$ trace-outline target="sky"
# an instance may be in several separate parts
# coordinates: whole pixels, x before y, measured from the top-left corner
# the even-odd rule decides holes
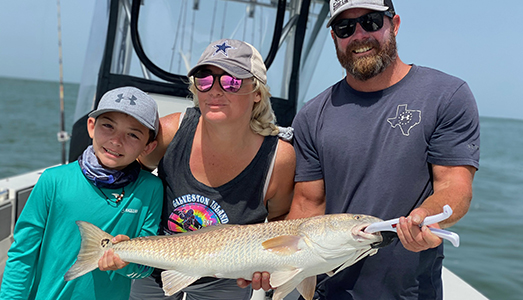
[[[436,1],[412,0],[395,0],[394,5],[401,18],[400,30],[397,38],[399,55],[404,62],[434,68],[461,78],[468,83],[476,98],[481,116],[523,119],[523,99],[519,88],[523,86],[523,61],[520,57],[523,47],[523,23],[520,15],[523,10],[523,0],[505,0],[496,2],[497,6],[471,0],[440,0]],[[57,17],[57,0],[17,0],[15,1],[2,1],[2,8],[0,12],[0,77],[9,77],[59,81]],[[65,82],[76,83],[80,81],[95,1],[69,0],[61,0],[63,68],[63,77]],[[328,39],[319,66],[339,66],[332,42]],[[315,87],[309,94],[317,94],[336,81],[319,78]]]

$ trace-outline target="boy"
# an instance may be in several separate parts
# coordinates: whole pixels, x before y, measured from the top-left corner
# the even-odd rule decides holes
[[[131,87],[124,87],[112,90],[104,94],[97,109],[89,114],[87,125],[89,134],[93,141],[76,162],[48,169],[41,176],[34,188],[21,215],[16,224],[13,243],[9,251],[0,293],[0,299],[128,299],[132,279],[147,277],[152,272],[152,268],[130,264],[119,270],[106,272],[97,269],[69,282],[64,281],[64,275],[75,261],[80,248],[81,238],[75,221],[80,220],[89,222],[114,235],[122,233],[130,237],[156,235],[163,197],[163,187],[160,179],[141,169],[136,159],[140,154],[145,155],[151,152],[157,145],[156,137],[159,127],[156,101],[141,90]]]

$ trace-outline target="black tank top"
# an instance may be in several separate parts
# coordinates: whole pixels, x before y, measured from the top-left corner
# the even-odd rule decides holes
[[[195,179],[190,170],[190,156],[194,137],[201,113],[199,108],[188,108],[177,132],[167,149],[165,154],[158,167],[158,176],[164,181],[164,203],[159,234],[165,235],[197,230],[203,227],[220,224],[250,224],[264,222],[268,213],[264,203],[264,186],[276,148],[278,137],[274,136],[266,136],[255,157],[245,169],[236,177],[230,181],[218,187],[211,187],[204,184]]]

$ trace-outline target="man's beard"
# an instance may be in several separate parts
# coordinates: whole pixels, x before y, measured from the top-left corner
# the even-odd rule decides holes
[[[376,76],[385,70],[397,57],[397,47],[394,32],[390,29],[389,39],[382,47],[376,39],[371,39],[363,41],[356,41],[346,46],[345,53],[338,48],[338,44],[334,41],[339,62],[343,68],[345,68],[348,74],[361,81],[365,81]],[[371,47],[378,52],[354,59],[352,55],[354,50],[363,48],[366,47]]]

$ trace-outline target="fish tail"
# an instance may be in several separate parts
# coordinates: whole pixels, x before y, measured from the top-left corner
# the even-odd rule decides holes
[[[111,239],[114,237],[103,231],[94,225],[90,223],[82,221],[76,221],[80,231],[81,237],[81,247],[78,255],[77,260],[64,276],[65,281],[69,281],[81,276],[97,268],[99,259],[103,256],[104,252],[112,246]]]

